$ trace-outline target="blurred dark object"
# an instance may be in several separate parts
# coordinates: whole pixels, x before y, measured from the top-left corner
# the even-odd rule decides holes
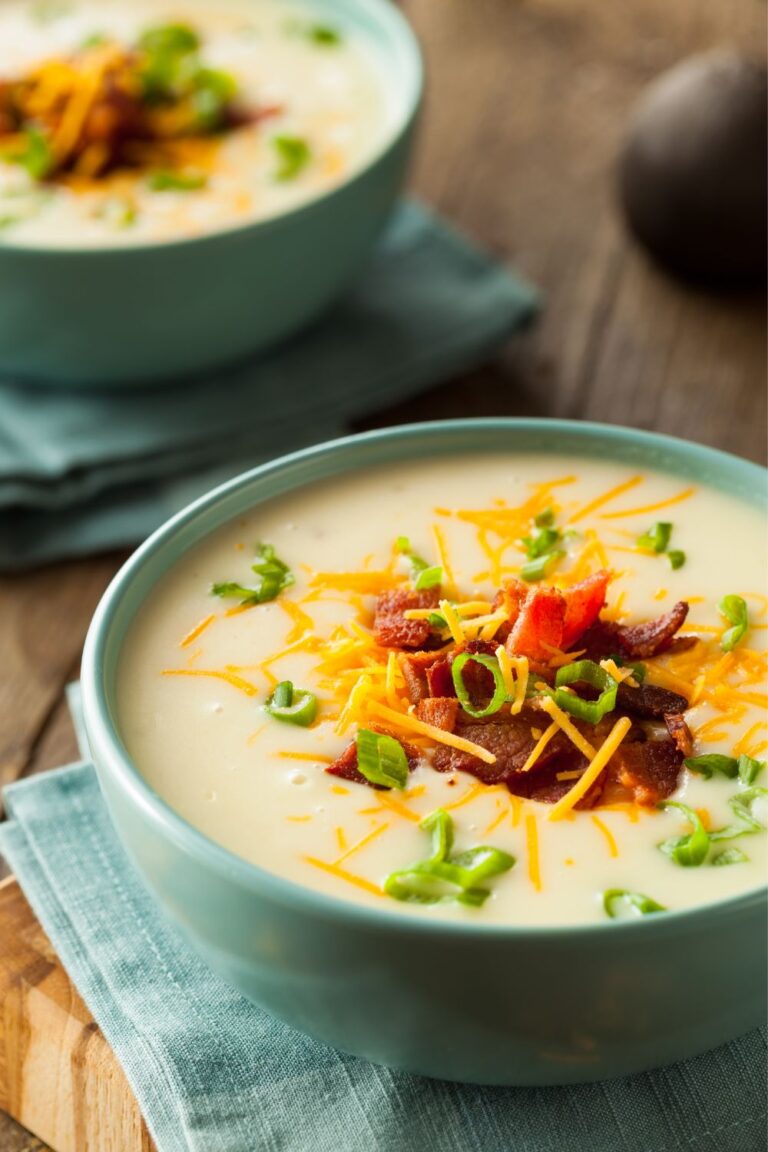
[[[635,235],[668,270],[684,278],[716,286],[746,286],[766,279],[766,194],[768,73],[764,65],[731,51],[719,50],[685,60],[655,80],[641,97],[630,121],[620,162],[620,192],[628,222]]]

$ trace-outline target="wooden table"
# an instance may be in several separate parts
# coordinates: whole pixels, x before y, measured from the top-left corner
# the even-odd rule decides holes
[[[668,432],[760,459],[764,456],[766,419],[764,302],[752,297],[717,298],[680,287],[655,269],[627,238],[614,206],[614,160],[627,113],[647,80],[683,56],[725,42],[758,52],[765,40],[765,7],[752,0],[460,0],[407,0],[404,6],[425,46],[430,84],[412,185],[418,193],[486,246],[515,265],[544,289],[547,304],[539,323],[486,367],[376,416],[367,426],[460,415],[530,415],[589,418]],[[77,675],[82,642],[95,604],[122,558],[114,553],[0,580],[0,784],[63,763],[75,756],[75,745],[63,698],[64,685]],[[0,1114],[0,1152],[31,1152],[45,1147]]]

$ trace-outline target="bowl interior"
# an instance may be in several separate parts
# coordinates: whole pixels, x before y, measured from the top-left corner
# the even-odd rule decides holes
[[[744,502],[763,507],[768,503],[768,472],[757,465],[721,452],[668,437],[630,429],[564,421],[497,419],[438,422],[393,428],[329,442],[261,466],[225,484],[177,514],[146,541],[117,574],[97,610],[88,635],[83,664],[83,700],[90,743],[109,750],[109,772],[117,773],[147,814],[164,822],[166,832],[248,883],[268,884],[308,896],[304,890],[265,872],[214,843],[179,816],[150,788],[130,759],[120,737],[116,696],[116,670],[123,642],[132,620],[156,582],[193,546],[227,522],[262,503],[296,489],[327,478],[393,461],[481,452],[518,452],[598,457],[669,473],[715,488]],[[312,900],[353,909],[355,915],[376,915],[349,903],[309,894]],[[700,908],[671,913],[662,920],[697,914]],[[467,925],[443,924],[443,930],[465,930]],[[597,923],[581,930],[593,931],[605,926]]]

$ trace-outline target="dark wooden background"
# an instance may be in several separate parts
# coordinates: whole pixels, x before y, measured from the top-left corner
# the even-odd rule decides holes
[[[406,0],[404,7],[422,39],[427,57],[428,93],[412,184],[416,192],[503,259],[513,263],[545,291],[546,305],[538,324],[484,368],[379,415],[366,426],[459,415],[534,415],[585,418],[660,430],[763,461],[766,449],[766,345],[763,298],[716,297],[679,286],[650,265],[625,234],[614,203],[614,162],[628,111],[647,80],[683,56],[725,43],[758,54],[764,51],[767,12],[761,0]],[[0,581],[0,784],[66,762],[76,754],[63,697],[66,682],[77,676],[83,638],[96,602],[122,557],[114,554],[55,566]],[[0,1152],[32,1152],[45,1146],[0,1114]]]

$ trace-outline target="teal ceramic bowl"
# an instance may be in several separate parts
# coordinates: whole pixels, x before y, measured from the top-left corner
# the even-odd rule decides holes
[[[415,425],[348,438],[294,454],[243,475],[190,506],[153,535],[124,566],[102,599],[88,635],[82,677],[87,732],[106,801],[123,844],[159,905],[216,972],[269,1012],[322,1041],[375,1062],[429,1076],[487,1084],[552,1085],[620,1076],[696,1055],[749,1029],[765,1018],[766,892],[757,890],[710,906],[631,921],[607,921],[576,928],[533,928],[430,921],[364,907],[320,895],[265,872],[212,842],[172,811],[144,781],[121,744],[115,698],[115,671],[126,629],[156,580],[202,537],[261,502],[317,480],[385,462],[477,451],[564,452],[658,468],[717,487],[749,502],[765,501],[766,473],[756,465],[695,445],[627,429],[553,421],[482,420]]]
[[[0,242],[0,371],[53,384],[98,385],[152,383],[198,372],[253,354],[288,337],[326,309],[352,283],[382,230],[404,182],[422,90],[422,66],[418,44],[408,24],[389,0],[306,0],[305,6],[317,11],[318,20],[353,30],[370,44],[382,63],[381,73],[396,114],[389,136],[367,165],[338,187],[293,210],[265,220],[192,238],[147,245],[88,248],[36,248],[13,244],[10,231]]]

